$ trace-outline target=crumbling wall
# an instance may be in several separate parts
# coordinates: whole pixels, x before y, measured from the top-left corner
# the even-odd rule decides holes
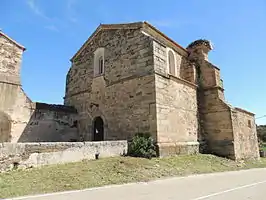
[[[0,33],[0,95],[0,112],[2,112],[9,116],[11,122],[11,128],[10,138],[7,140],[11,142],[16,142],[25,128],[29,119],[30,119],[31,113],[32,102],[31,101],[24,92],[21,86],[20,79],[20,67],[22,60],[22,55],[25,48],[17,44],[17,43],[1,32]]]
[[[0,108],[0,142],[17,142],[58,141],[79,141],[79,137],[77,131],[77,124],[75,124],[76,110],[70,107],[62,106],[58,106],[40,103],[33,103],[28,97],[23,90],[20,81],[20,68],[22,60],[22,55],[25,48],[18,44],[6,35],[0,32]]]
[[[24,130],[18,140],[18,142],[63,142],[80,141],[78,133],[77,114],[76,110],[72,107],[65,106],[61,105],[56,105],[41,103],[35,103],[32,112],[31,116]]]
[[[0,112],[0,142],[9,142],[11,138],[11,120],[9,116],[3,112]]]

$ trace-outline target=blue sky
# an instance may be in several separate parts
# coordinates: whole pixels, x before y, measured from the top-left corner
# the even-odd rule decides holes
[[[161,1],[157,0],[136,0],[132,1],[118,0],[100,0],[96,1],[86,0],[21,0],[17,1],[1,0],[0,11],[0,29],[27,48],[24,54],[21,73],[23,88],[33,101],[38,101],[50,103],[62,103],[65,89],[65,77],[70,65],[70,59],[100,23],[115,23],[141,21],[148,21],[185,48],[191,42],[200,38],[210,39],[214,45],[214,49],[210,54],[210,60],[221,69],[221,74],[224,81],[225,93],[226,98],[229,103],[256,113],[257,117],[266,115],[266,38],[266,0],[250,1],[246,0],[225,0],[221,1],[207,0],[188,0],[184,1],[176,0]],[[266,117],[257,120],[257,124],[266,124]]]

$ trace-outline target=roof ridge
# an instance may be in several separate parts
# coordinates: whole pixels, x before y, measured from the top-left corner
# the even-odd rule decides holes
[[[137,21],[135,22],[131,22],[117,23],[100,23],[100,25],[128,25],[141,24],[145,22],[143,21]]]
[[[81,52],[86,46],[88,43],[93,37],[95,35],[100,31],[104,29],[106,30],[115,29],[133,29],[144,28],[145,26],[145,25],[149,27],[158,33],[159,35],[175,45],[176,46],[181,49],[185,52],[187,52],[187,50],[172,39],[166,35],[157,28],[150,24],[149,22],[145,21],[139,21],[137,22],[124,23],[108,24],[104,24],[100,23],[96,29],[88,38],[74,55],[70,60],[71,61],[73,61]]]
[[[105,29],[105,30],[109,28],[112,29],[116,29],[120,28],[123,29],[128,27],[129,28],[141,28],[143,26],[144,22],[134,22],[130,23],[125,23],[109,24],[101,24],[101,22],[92,34],[91,34],[85,42],[70,60],[71,61],[73,61],[75,57],[77,57],[79,54],[85,47],[92,37],[100,31],[100,30]],[[131,27],[135,25],[136,25],[135,27]]]

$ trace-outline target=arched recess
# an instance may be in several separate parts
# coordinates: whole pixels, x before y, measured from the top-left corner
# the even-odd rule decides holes
[[[173,51],[169,50],[168,53],[168,61],[169,73],[172,75],[176,75],[176,71],[175,67],[176,69],[175,62],[175,57]]]
[[[104,113],[99,109],[98,105],[91,104],[91,106],[90,108],[83,117],[83,123],[86,127],[83,133],[82,134],[84,138],[84,141],[93,141],[94,139],[94,130],[95,120],[98,116],[99,117],[103,120],[103,124],[104,140],[108,140],[108,124],[107,119]]]
[[[11,118],[5,113],[0,111],[0,142],[10,142],[11,138]]]
[[[104,64],[105,64],[104,61],[105,60],[104,57],[104,48],[100,47],[102,48],[98,48],[94,53],[94,76],[99,76],[104,74],[105,69]]]
[[[93,121],[93,141],[104,141],[104,123],[103,119],[100,116],[96,117]]]

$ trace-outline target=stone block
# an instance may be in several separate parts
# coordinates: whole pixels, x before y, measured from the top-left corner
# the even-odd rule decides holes
[[[197,142],[177,142],[175,143],[158,143],[157,146],[157,151],[159,156],[162,157],[172,156],[179,155],[187,155],[198,154],[199,152],[199,143]]]

